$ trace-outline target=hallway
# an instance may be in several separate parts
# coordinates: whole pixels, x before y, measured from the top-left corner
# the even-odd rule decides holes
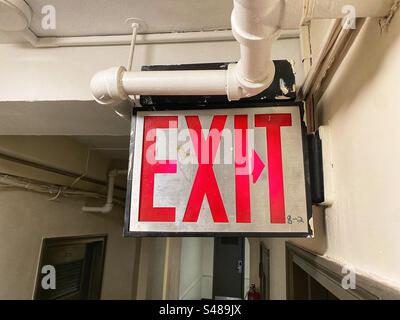
[[[114,1],[0,0],[0,300],[220,300],[250,299],[273,300],[365,300],[400,298],[399,210],[398,197],[400,174],[400,110],[397,96],[400,70],[400,28],[399,1],[318,1],[258,0],[250,5],[247,0],[222,0]]]

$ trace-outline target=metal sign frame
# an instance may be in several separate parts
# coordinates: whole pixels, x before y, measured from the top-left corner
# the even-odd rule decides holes
[[[214,109],[222,109],[220,105],[216,106],[190,107],[178,107],[174,108],[168,107],[142,107],[134,110],[131,122],[131,132],[130,149],[129,166],[127,182],[127,188],[125,214],[124,231],[124,236],[129,237],[146,237],[151,236],[158,237],[162,236],[175,237],[202,237],[225,236],[256,237],[275,237],[302,238],[312,236],[312,228],[310,220],[312,216],[312,206],[310,182],[309,155],[306,128],[303,119],[303,102],[286,101],[288,102],[260,103],[253,103],[234,106],[226,106],[230,109],[241,108],[253,108],[286,107],[298,107],[300,111],[302,134],[302,139],[303,155],[306,204],[307,212],[307,220],[308,232],[170,232],[166,231],[160,232],[157,231],[153,232],[129,231],[130,226],[132,185],[132,180],[134,161],[135,132],[136,128],[136,117],[137,111],[176,111]]]

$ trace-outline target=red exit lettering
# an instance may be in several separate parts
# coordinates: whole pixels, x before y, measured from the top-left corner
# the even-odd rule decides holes
[[[228,223],[229,221],[214,170],[214,162],[228,115],[217,115],[213,117],[207,138],[203,136],[201,123],[199,116],[186,116],[185,120],[189,131],[191,140],[198,162],[198,167],[183,218],[183,223],[194,223],[198,221],[203,201],[207,198],[214,223]],[[162,161],[156,160],[156,129],[178,129],[178,116],[144,116],[142,161],[139,201],[139,222],[175,222],[176,207],[155,207],[153,202],[154,192],[155,174],[177,174],[177,161],[167,159]],[[290,114],[256,114],[254,118],[255,127],[266,128],[266,157],[268,161],[268,182],[270,222],[274,224],[284,224],[286,220],[284,197],[284,186],[281,139],[281,127],[292,126],[292,119]],[[253,149],[251,162],[248,152],[248,115],[234,115],[234,146],[236,217],[236,223],[251,223],[251,197],[250,174],[253,178],[252,183],[256,183],[265,166],[256,151]]]

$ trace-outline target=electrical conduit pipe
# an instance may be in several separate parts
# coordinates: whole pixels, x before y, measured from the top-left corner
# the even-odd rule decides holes
[[[343,18],[349,8],[354,8],[354,17],[382,17],[388,14],[390,9],[393,5],[393,0],[250,0],[234,0],[234,7],[231,18],[232,31],[235,38],[239,43],[241,57],[238,63],[230,64],[228,70],[190,71],[163,71],[129,72],[123,67],[115,67],[99,72],[92,78],[91,86],[94,99],[101,104],[114,104],[127,99],[129,95],[227,95],[228,99],[232,101],[256,95],[269,87],[273,80],[275,72],[271,56],[271,48],[274,41],[279,35],[279,29],[285,29],[298,28],[303,18],[314,19]],[[306,8],[309,16],[304,17],[304,8]]]
[[[234,0],[234,7],[231,18],[232,30],[234,36],[240,45],[241,58],[238,63],[230,64],[227,70],[163,71],[129,72],[123,67],[114,67],[97,73],[92,79],[91,83],[92,93],[96,101],[102,104],[114,104],[127,99],[129,95],[226,95],[230,101],[238,100],[242,98],[256,95],[268,88],[274,79],[275,71],[273,62],[271,58],[271,48],[273,43],[279,35],[279,27],[275,24],[270,25],[268,21],[274,21],[274,16],[282,4],[281,0]]]

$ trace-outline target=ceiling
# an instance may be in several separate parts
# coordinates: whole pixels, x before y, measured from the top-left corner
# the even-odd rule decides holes
[[[131,32],[129,26],[125,24],[125,20],[130,17],[142,18],[148,26],[147,33],[181,32],[224,29],[230,29],[230,15],[233,5],[233,0],[83,0],[25,0],[33,10],[31,29],[37,36],[77,36],[100,35],[128,34]],[[44,30],[41,25],[43,17],[42,8],[47,5],[55,6],[56,13],[56,30]]]
[[[71,138],[88,148],[99,152],[114,160],[123,160],[127,161],[129,156],[129,148],[130,136],[99,136],[71,136]]]
[[[139,18],[145,21],[147,27],[144,33],[158,33],[204,31],[230,29],[230,17],[233,6],[233,0],[83,0],[26,0],[33,12],[30,29],[39,37],[62,37],[85,36],[119,35],[130,34],[132,29],[125,23],[126,19],[132,17]],[[42,12],[43,7],[49,5],[54,6],[56,13],[56,28],[47,30],[42,27],[42,21],[45,16]],[[22,36],[15,32],[0,32],[0,43],[8,43],[25,42]]]
[[[0,120],[0,135],[12,135],[16,136],[20,135],[31,136],[67,136],[74,140],[86,148],[94,150],[104,155],[111,160],[127,162],[129,156],[130,122],[119,116],[108,107],[100,105],[93,101],[64,101],[10,102],[2,101],[0,104],[1,115]]]
[[[0,135],[57,135],[80,136],[128,136],[130,131],[130,122],[119,116],[108,107],[103,105],[100,105],[93,101],[37,101],[33,102],[25,101],[1,101],[0,104],[1,115],[0,120]]]

